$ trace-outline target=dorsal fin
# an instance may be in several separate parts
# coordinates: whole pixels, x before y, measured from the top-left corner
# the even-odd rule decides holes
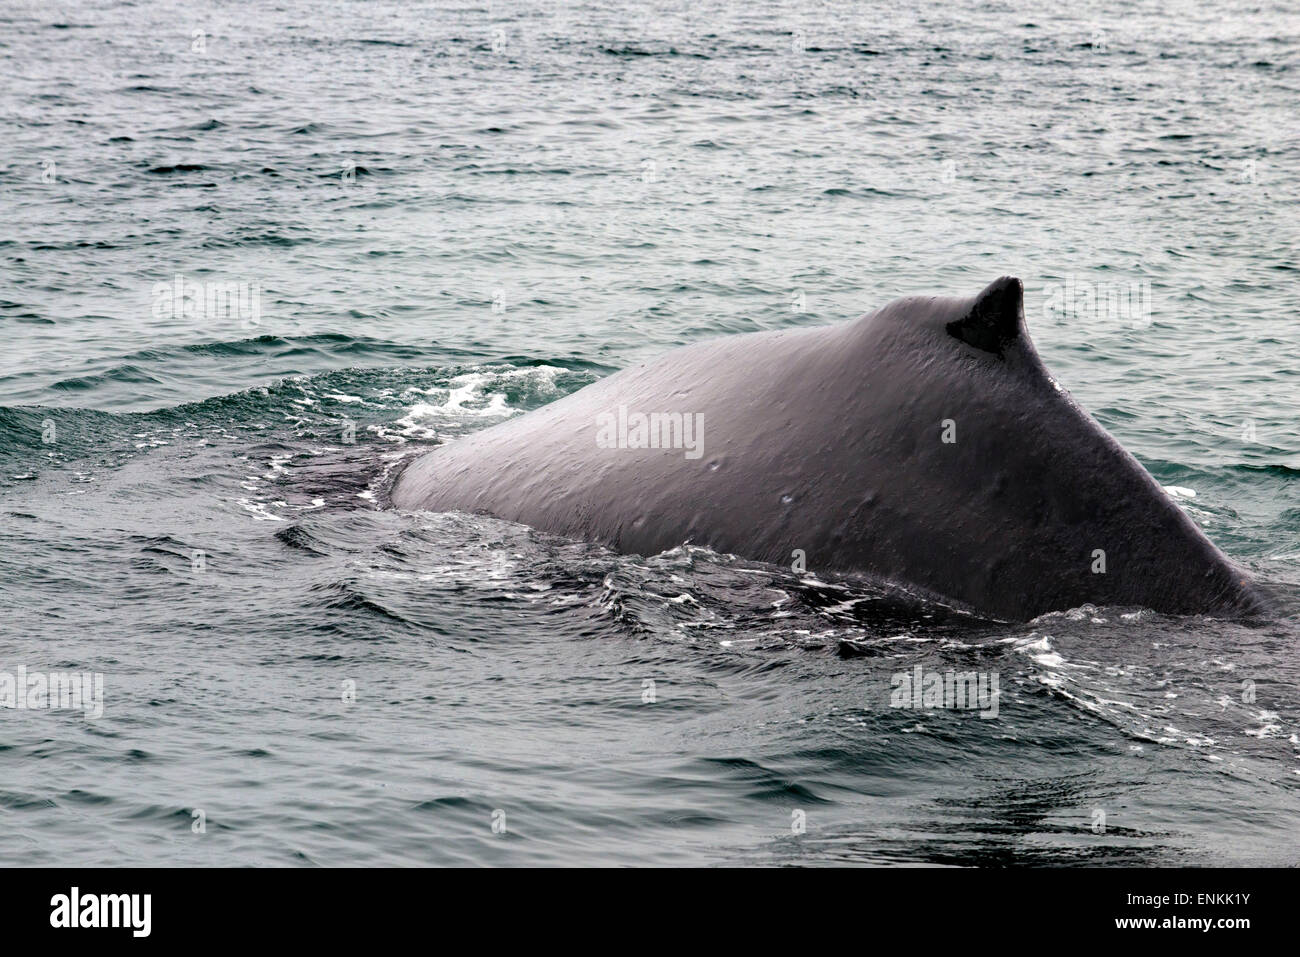
[[[1002,356],[1004,347],[1021,333],[1023,318],[1023,285],[1017,277],[1004,276],[991,283],[977,296],[971,309],[964,317],[947,324],[946,330],[956,338],[985,351]]]

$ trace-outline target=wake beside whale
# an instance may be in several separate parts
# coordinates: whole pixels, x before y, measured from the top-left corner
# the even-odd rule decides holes
[[[399,508],[486,513],[563,536],[602,543],[621,552],[652,555],[688,542],[740,557],[787,565],[800,554],[809,571],[870,576],[981,614],[1018,621],[1084,604],[1142,606],[1173,614],[1248,614],[1261,610],[1259,595],[1243,571],[1221,553],[1143,468],[1054,381],[1037,354],[1024,327],[1022,282],[1003,276],[972,298],[908,297],[842,325],[739,335],[684,347],[610,376],[540,409],[436,449],[413,461],[397,478],[390,499]]]

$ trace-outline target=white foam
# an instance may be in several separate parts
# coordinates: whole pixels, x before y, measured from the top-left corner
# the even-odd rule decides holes
[[[266,503],[252,501],[246,498],[236,499],[236,503],[252,514],[255,520],[260,521],[286,521],[282,517],[272,514],[267,511]]]

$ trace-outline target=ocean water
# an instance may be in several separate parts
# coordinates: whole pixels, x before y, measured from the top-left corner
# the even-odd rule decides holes
[[[58,2],[7,1],[0,10],[0,529],[0,673],[101,673],[103,710],[0,708],[0,864],[20,865],[1296,864],[1300,807],[1300,428],[1298,412],[1300,14],[1288,2],[1076,2],[1048,12],[1024,3],[689,3]],[[641,358],[711,336],[844,321],[906,293],[970,295],[1003,273],[1024,279],[1029,330],[1053,374],[1173,493],[1213,540],[1279,594],[1277,614],[1253,623],[1166,617],[1138,609],[1080,608],[1012,626],[897,602],[861,582],[828,581],[689,547],[655,556],[623,556],[476,515],[401,513],[384,500],[394,470],[410,457],[571,392]],[[997,676],[999,713],[890,706],[897,676],[917,669]]]

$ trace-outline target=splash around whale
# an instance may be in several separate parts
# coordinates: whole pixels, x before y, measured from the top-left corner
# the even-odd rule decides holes
[[[415,460],[397,477],[390,498],[398,508],[485,513],[628,553],[652,555],[688,542],[753,560],[784,564],[801,554],[809,571],[868,576],[983,615],[1019,621],[1085,604],[1140,606],[1171,614],[1252,614],[1262,610],[1260,595],[1243,570],[1223,555],[1141,466],[1048,373],[1026,332],[1021,281],[1003,276],[972,298],[908,297],[839,325],[738,335],[683,347],[610,376],[549,405],[434,450]]]

